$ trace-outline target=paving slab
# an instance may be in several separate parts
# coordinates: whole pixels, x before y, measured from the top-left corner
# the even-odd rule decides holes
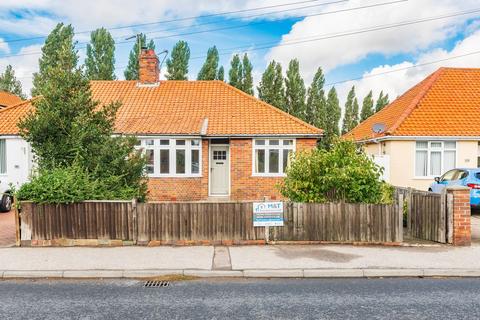
[[[367,277],[420,277],[424,276],[424,270],[422,269],[364,269],[364,276]]]
[[[49,271],[35,270],[32,270],[28,271],[6,271],[2,272],[3,279],[4,278],[62,278],[63,276],[63,271]]]
[[[263,277],[272,278],[302,278],[303,276],[303,270],[299,269],[252,269],[250,270],[244,270],[243,273],[244,277],[265,278]]]
[[[71,270],[67,271],[63,271],[63,277],[66,278],[122,278],[123,276],[123,270]]]
[[[242,271],[222,270],[184,270],[184,275],[186,276],[207,277],[243,277],[243,273]]]
[[[166,269],[168,270],[124,270],[123,273],[123,277],[126,278],[149,278],[165,276],[172,275],[183,275],[183,270],[179,269],[175,270],[170,270]]]
[[[337,278],[352,277],[363,277],[365,272],[361,269],[306,269],[302,272],[304,273],[304,277],[309,278],[334,278],[339,277]]]

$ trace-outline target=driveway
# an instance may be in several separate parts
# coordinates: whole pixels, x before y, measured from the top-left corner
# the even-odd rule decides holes
[[[11,211],[7,213],[0,213],[0,247],[7,247],[14,246],[15,244],[15,217],[13,209],[12,211]]]
[[[472,211],[471,222],[471,231],[472,241],[480,241],[480,214],[476,213],[478,212],[473,213]]]

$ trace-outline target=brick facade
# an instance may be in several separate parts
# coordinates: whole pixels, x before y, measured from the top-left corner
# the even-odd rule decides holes
[[[470,189],[465,187],[450,187],[446,191],[453,194],[453,245],[458,246],[471,246],[471,218],[470,195]]]
[[[230,200],[263,200],[265,196],[273,200],[282,198],[276,186],[284,179],[280,177],[252,177],[252,138],[245,139],[230,139]],[[149,200],[156,201],[189,201],[208,200],[209,187],[208,183],[209,165],[209,140],[202,140],[202,177],[194,178],[149,178]],[[296,139],[296,152],[316,147],[316,139]]]
[[[159,62],[158,58],[153,49],[142,49],[141,52],[139,62],[139,83],[149,84],[156,83],[159,81],[160,70],[159,69]]]

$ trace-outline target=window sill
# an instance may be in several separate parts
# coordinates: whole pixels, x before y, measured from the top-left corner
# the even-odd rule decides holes
[[[251,177],[257,177],[274,178],[282,178],[286,177],[286,174],[261,174],[255,173],[251,175],[253,176]]]
[[[147,174],[148,178],[201,178],[204,176],[200,175],[161,175]]]
[[[417,180],[435,180],[433,179],[437,176],[425,177],[420,176],[416,176],[412,179]]]

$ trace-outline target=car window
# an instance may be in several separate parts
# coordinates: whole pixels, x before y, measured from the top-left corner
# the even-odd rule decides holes
[[[479,173],[475,173],[477,174],[475,175],[477,179],[480,179],[480,171]]]
[[[440,180],[443,181],[449,181],[454,180],[454,179],[457,174],[457,170],[454,169],[447,172],[442,176]]]
[[[458,172],[455,177],[454,180],[461,180],[467,177],[468,177],[469,174],[468,171],[460,170],[458,170]]]

